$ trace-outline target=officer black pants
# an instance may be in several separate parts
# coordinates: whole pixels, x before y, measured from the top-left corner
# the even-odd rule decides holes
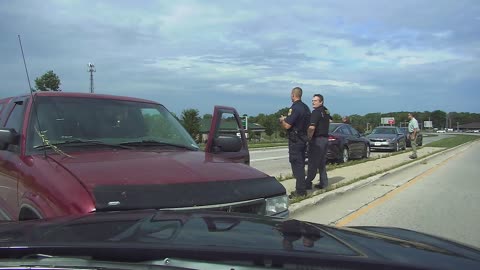
[[[306,194],[305,177],[305,159],[306,143],[300,140],[296,142],[289,141],[289,160],[291,164],[293,174],[296,180],[296,192],[300,194]]]
[[[320,186],[325,189],[328,185],[328,179],[326,171],[327,150],[328,144],[328,137],[315,137],[309,142],[308,165],[308,169],[306,181],[306,186],[311,186],[312,182],[315,178],[318,170],[320,177]]]

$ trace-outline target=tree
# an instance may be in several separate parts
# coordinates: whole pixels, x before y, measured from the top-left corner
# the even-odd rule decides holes
[[[200,138],[200,122],[199,111],[196,109],[187,109],[182,111],[181,121],[183,125],[190,135],[198,142]]]
[[[273,115],[270,115],[266,116],[264,121],[260,123],[265,127],[265,131],[266,135],[271,136],[273,135],[278,128],[277,127],[279,126],[278,122],[278,118]]]
[[[51,70],[44,74],[40,77],[35,78],[36,89],[40,91],[59,91],[60,81],[59,77]]]
[[[339,114],[336,113],[332,115],[333,121],[336,122],[341,122],[342,120],[342,116]]]
[[[209,113],[203,115],[203,119],[206,119],[204,120],[208,119],[212,119],[213,117],[213,115],[211,114],[207,114]]]
[[[446,128],[446,122],[447,116],[446,112],[440,110],[436,110],[431,113],[431,121],[433,122],[433,126],[441,129]]]

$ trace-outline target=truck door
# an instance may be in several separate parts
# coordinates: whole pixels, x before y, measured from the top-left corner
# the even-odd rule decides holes
[[[241,123],[240,117],[235,109],[231,107],[219,106],[215,106],[207,142],[205,149],[205,152],[212,153],[235,162],[242,163],[249,165],[250,163],[250,159],[247,141],[245,131]]]
[[[17,144],[8,144],[0,143],[1,146],[0,151],[0,220],[11,219],[16,220],[18,216],[18,195],[17,191],[19,172],[23,163],[20,158],[21,152],[21,135],[24,122],[24,118],[26,103],[27,103],[25,98],[17,98],[12,100],[4,110],[8,110],[5,113],[5,124],[0,128],[7,129],[13,129],[19,138]]]

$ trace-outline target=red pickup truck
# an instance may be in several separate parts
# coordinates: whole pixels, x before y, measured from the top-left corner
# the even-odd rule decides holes
[[[190,209],[201,208],[221,211],[251,213],[271,216],[288,217],[288,199],[285,188],[275,179],[249,166],[249,154],[244,132],[237,112],[233,108],[216,106],[205,151],[200,151],[198,146],[174,116],[163,106],[157,102],[127,97],[93,94],[58,92],[37,92],[32,94],[0,100],[0,220],[29,220],[104,211],[117,211],[147,209]],[[238,128],[234,130],[224,128],[227,121],[236,123]]]

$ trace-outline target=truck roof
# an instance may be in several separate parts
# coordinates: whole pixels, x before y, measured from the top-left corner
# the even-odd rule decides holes
[[[124,96],[110,95],[102,94],[88,93],[74,92],[52,91],[41,91],[37,92],[34,92],[33,95],[36,96],[45,96],[68,97],[88,98],[99,99],[110,99],[126,101],[130,101],[146,103],[158,104],[160,103],[150,100],[142,99]],[[25,94],[23,95],[18,95],[21,96],[28,96],[31,94]],[[13,97],[8,97],[10,98],[5,98],[5,100],[11,99]]]

